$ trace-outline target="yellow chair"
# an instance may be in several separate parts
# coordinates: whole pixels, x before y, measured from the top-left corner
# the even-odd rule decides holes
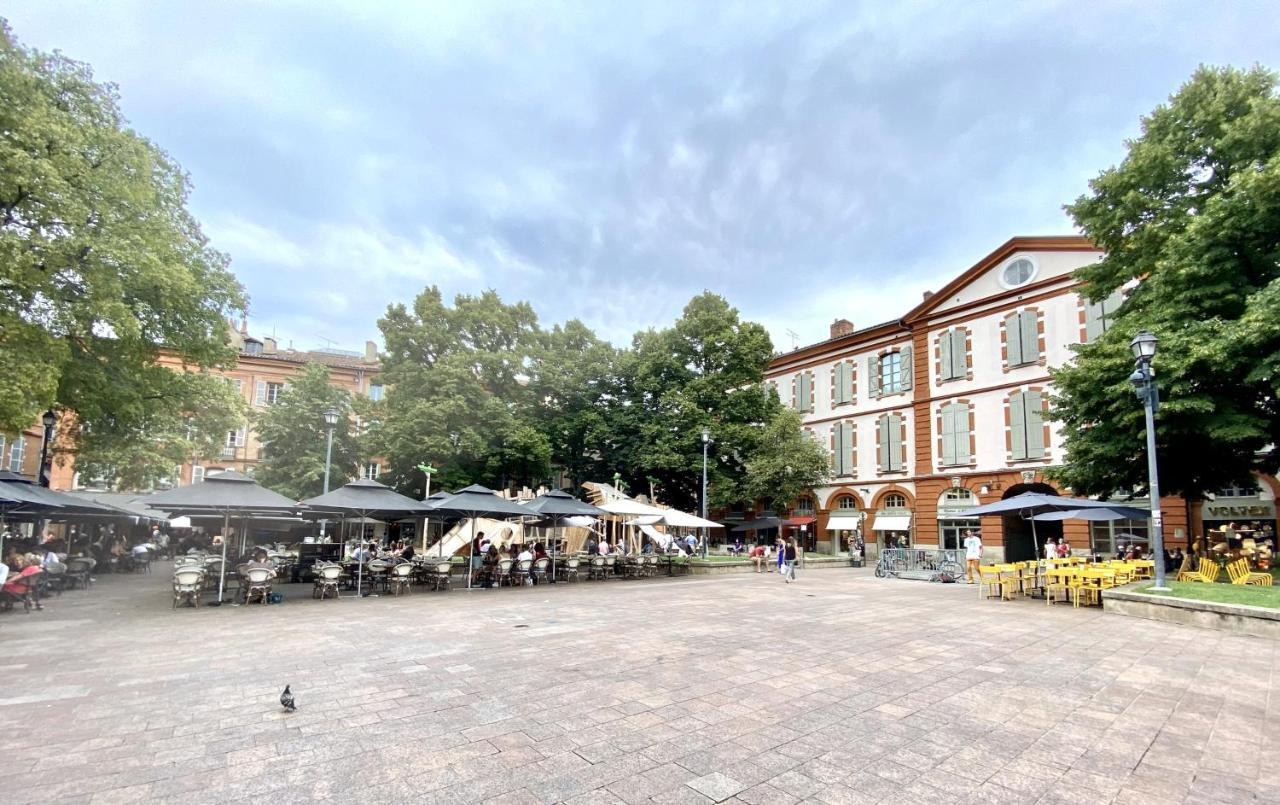
[[[1135,570],[1134,578],[1142,580],[1154,578],[1155,560],[1147,559],[1133,560],[1132,564]]]
[[[1227,564],[1227,571],[1233,585],[1273,586],[1273,579],[1270,573],[1251,572],[1246,559],[1242,558]]]
[[[1203,583],[1216,583],[1221,572],[1221,566],[1213,559],[1209,557],[1204,557],[1200,559],[1197,572],[1190,577],[1188,581]]]
[[[1183,561],[1177,573],[1176,580],[1181,582],[1192,581],[1195,574],[1195,556],[1191,553],[1187,553],[1184,557]]]
[[[1115,571],[1111,569],[1092,569],[1081,572],[1081,583],[1074,600],[1074,605],[1078,607],[1082,596],[1086,601],[1086,605],[1100,605],[1102,590],[1115,587],[1117,583],[1117,576]]]
[[[1004,598],[1011,600],[1013,596],[1025,593],[1021,569],[1018,564],[1012,563],[995,565],[1001,576]]]
[[[1045,590],[1046,605],[1052,604],[1056,596],[1061,601],[1071,601],[1071,581],[1079,576],[1079,572],[1069,569],[1053,569],[1048,571],[1046,575]]]
[[[1006,599],[1004,588],[1005,584],[998,566],[980,565],[978,569],[979,579],[979,598],[991,598],[994,590],[995,597]]]

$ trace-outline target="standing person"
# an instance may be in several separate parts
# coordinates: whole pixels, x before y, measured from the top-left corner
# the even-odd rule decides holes
[[[798,560],[798,550],[796,541],[793,539],[788,539],[784,541],[784,547],[782,553],[784,557],[784,578],[787,584],[795,580],[796,565]]]
[[[1071,553],[1070,545],[1066,537],[1062,537],[1058,543],[1057,554],[1058,558],[1066,558],[1070,557]]]
[[[974,584],[973,575],[977,573],[982,554],[982,545],[980,537],[971,530],[966,532],[963,544],[966,552],[966,579],[968,584]]]
[[[1057,556],[1057,545],[1051,538],[1047,538],[1043,548],[1044,556],[1045,560],[1056,558]]]
[[[781,536],[777,539],[776,546],[777,553],[776,562],[776,571],[782,574],[785,560],[785,540]]]

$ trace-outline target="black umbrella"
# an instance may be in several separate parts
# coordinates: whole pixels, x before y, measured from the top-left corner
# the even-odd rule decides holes
[[[427,513],[431,508],[427,503],[407,497],[374,480],[360,478],[328,493],[302,501],[311,512],[347,515],[378,520],[389,520]],[[358,564],[357,592],[361,589],[364,562]]]
[[[295,501],[259,485],[246,475],[231,469],[206,477],[204,481],[184,487],[178,487],[149,496],[146,500],[148,506],[173,513],[196,513],[214,512],[222,514],[224,518],[222,560],[225,569],[227,541],[225,533],[229,528],[231,513],[242,515],[292,513],[301,507]],[[223,595],[224,578],[220,576],[218,598],[220,603]]]
[[[782,519],[775,517],[762,517],[744,522],[730,529],[735,532],[757,530],[765,530],[778,528],[782,523]]]
[[[0,471],[0,517],[7,513],[30,514],[38,516],[65,515],[108,517],[121,517],[127,514],[114,507],[60,492],[38,485],[29,479],[9,471]],[[4,547],[0,538],[0,550]]]
[[[578,500],[566,492],[557,490],[544,493],[521,505],[524,509],[535,512],[559,527],[563,518],[577,516],[598,516],[607,513],[598,507]],[[558,540],[552,543],[552,582],[555,580],[555,557]]]
[[[1037,560],[1041,554],[1035,524],[1038,519],[1048,519],[1037,517],[1052,512],[1071,512],[1090,509],[1120,509],[1131,513],[1135,510],[1112,503],[1088,499],[1073,498],[1034,492],[1028,492],[1009,498],[965,510],[965,517],[1016,514],[1031,522],[1033,547]]]
[[[432,507],[434,511],[460,515],[471,519],[471,539],[468,545],[468,589],[471,585],[471,562],[474,552],[475,518],[482,516],[498,519],[526,518],[531,516],[529,509],[500,497],[492,490],[480,485],[471,485],[443,499]]]

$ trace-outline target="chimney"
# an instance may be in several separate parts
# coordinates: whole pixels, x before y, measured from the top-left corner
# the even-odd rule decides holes
[[[276,338],[268,336],[263,339],[264,344],[263,349],[263,354],[275,354],[278,350],[278,343]]]
[[[931,299],[935,292],[929,290],[923,291],[923,301],[927,302]]]
[[[248,336],[247,323],[247,317],[242,317],[241,319],[239,332],[241,336]]]
[[[848,335],[854,332],[855,328],[854,323],[846,319],[836,319],[830,326],[830,337],[832,339]]]
[[[367,363],[376,363],[378,360],[378,354],[377,345],[372,341],[365,341],[364,361]]]

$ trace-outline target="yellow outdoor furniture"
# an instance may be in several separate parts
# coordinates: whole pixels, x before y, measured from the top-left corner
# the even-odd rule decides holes
[[[1136,559],[1131,563],[1135,569],[1134,577],[1138,579],[1149,579],[1154,578],[1155,560],[1147,559]]]
[[[1085,601],[1086,605],[1101,604],[1101,590],[1115,587],[1117,583],[1117,575],[1113,569],[1099,569],[1087,569],[1080,573],[1081,584],[1075,589],[1074,606],[1079,607],[1082,597]]]
[[[1247,560],[1243,558],[1227,564],[1227,571],[1232,584],[1241,585],[1273,586],[1273,579],[1270,573],[1260,573],[1250,571]]]
[[[1066,602],[1071,600],[1073,581],[1078,579],[1080,571],[1072,569],[1057,568],[1047,570],[1045,588],[1047,605],[1052,604],[1055,599]]]
[[[1176,580],[1181,582],[1192,581],[1191,577],[1195,574],[1195,558],[1193,554],[1187,553],[1184,557],[1183,561],[1177,573]]]
[[[1025,594],[1026,590],[1022,568],[1017,564],[1009,563],[995,565],[1000,575],[1005,599],[1010,599],[1017,594]]]
[[[994,596],[1004,599],[1008,597],[1005,592],[1005,584],[1001,572],[997,566],[982,565],[978,566],[979,579],[979,591],[980,597],[990,598]]]
[[[1200,559],[1198,569],[1196,573],[1190,575],[1187,581],[1203,583],[1216,583],[1221,572],[1221,566],[1213,559],[1209,557],[1204,557]]]

